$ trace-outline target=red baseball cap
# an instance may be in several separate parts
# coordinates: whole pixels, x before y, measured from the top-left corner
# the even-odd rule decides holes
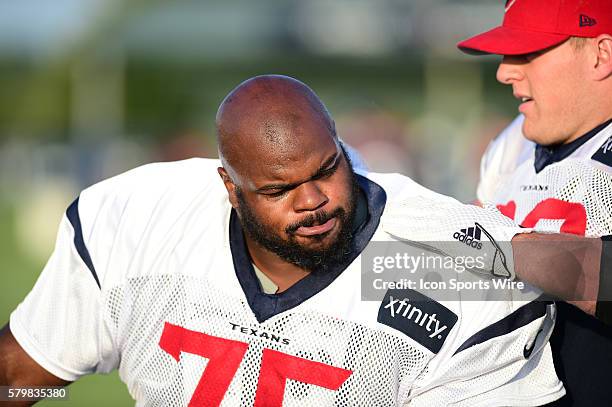
[[[612,0],[507,0],[505,6],[505,12],[502,25],[468,39],[457,44],[458,48],[462,51],[469,54],[484,54],[517,55],[539,51],[561,43],[571,37],[594,37],[605,33],[612,34]]]

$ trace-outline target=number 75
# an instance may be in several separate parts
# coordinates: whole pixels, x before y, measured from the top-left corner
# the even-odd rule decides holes
[[[208,363],[189,402],[189,406],[216,406],[220,404],[248,348],[248,343],[213,336],[200,332],[190,330],[166,322],[158,345],[178,362],[181,352],[195,354],[209,359]],[[281,406],[287,378],[336,391],[351,375],[352,371],[301,358],[270,349],[264,349],[263,353],[255,399],[254,407],[268,407]]]

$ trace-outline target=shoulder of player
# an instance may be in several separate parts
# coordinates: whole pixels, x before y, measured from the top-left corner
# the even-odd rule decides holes
[[[585,173],[585,175],[594,170],[602,173],[612,174],[612,125],[611,125],[587,141],[566,158],[557,164],[562,167],[568,166],[576,168],[573,171],[580,171]],[[584,181],[592,179],[589,176]]]
[[[524,121],[525,117],[521,114],[520,114],[511,121],[509,125],[502,130],[496,138],[512,138],[522,134],[522,128]]]
[[[519,114],[512,122],[493,138],[489,144],[490,148],[492,146],[496,147],[505,145],[510,144],[516,144],[531,143],[524,136],[522,132],[522,127],[524,120],[524,116]]]
[[[156,200],[172,191],[174,199],[179,199],[184,195],[196,192],[220,184],[216,170],[220,161],[212,159],[190,159],[181,161],[146,164],[97,183],[83,190],[80,195],[80,207],[89,206],[97,207],[109,202],[126,202],[131,199],[141,199]]]
[[[66,214],[75,231],[81,234],[80,240],[88,249],[94,264],[102,274],[107,267],[110,258],[120,258],[127,263],[130,255],[134,253],[137,245],[142,245],[145,241],[148,246],[153,247],[166,238],[170,230],[181,222],[187,216],[195,216],[195,210],[190,212],[190,208],[207,207],[206,214],[219,213],[224,209],[225,197],[225,189],[216,172],[219,164],[218,160],[192,159],[178,162],[149,164],[105,180],[84,190],[73,204],[67,210]],[[212,222],[221,216],[208,216],[199,220]],[[112,256],[115,250],[121,250],[122,256]]]
[[[531,151],[536,144],[526,139],[522,132],[522,128],[524,117],[520,114],[504,129],[494,138],[490,141],[483,155],[482,164],[488,166],[495,161],[502,162],[509,157],[513,160],[522,155],[520,152]]]
[[[369,179],[382,187],[387,195],[387,206],[392,205],[396,203],[401,202],[412,197],[421,197],[427,199],[443,201],[451,201],[456,202],[455,199],[441,194],[427,188],[408,177],[398,173],[380,173],[368,172],[363,175]]]
[[[194,158],[185,160],[169,162],[158,162],[146,164],[101,181],[87,188],[84,192],[97,191],[115,191],[120,193],[125,190],[131,190],[136,186],[140,186],[139,190],[145,191],[148,189],[157,190],[161,187],[168,185],[176,185],[177,183],[185,185],[191,183],[212,181],[214,178],[206,175],[216,175],[216,168],[220,166],[220,161],[215,159]]]
[[[605,171],[612,172],[612,135],[610,131],[608,131],[597,142],[597,147],[591,156],[591,159],[594,164]]]

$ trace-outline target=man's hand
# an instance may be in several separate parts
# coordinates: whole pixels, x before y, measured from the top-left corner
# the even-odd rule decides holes
[[[602,251],[602,240],[598,238],[588,238],[567,234],[547,234],[531,233],[516,235],[512,240],[512,244],[514,256],[515,272],[520,279],[540,288],[548,294],[571,303],[587,313],[594,315],[599,294],[600,270]]]

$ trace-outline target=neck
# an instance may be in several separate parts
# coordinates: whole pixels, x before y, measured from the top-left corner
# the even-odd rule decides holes
[[[309,272],[297,266],[282,259],[275,254],[264,248],[245,234],[245,241],[250,255],[253,262],[274,284],[278,286],[278,292],[283,292],[309,274]]]
[[[594,86],[589,88],[589,96],[587,100],[578,104],[578,110],[574,113],[578,118],[582,118],[583,120],[580,126],[576,128],[572,135],[565,140],[562,144],[568,144],[581,137],[612,118],[612,99],[610,96],[612,93],[612,78],[608,78],[606,83],[601,86]]]
[[[586,122],[571,136],[565,140],[560,144],[568,144],[589,133],[595,129],[608,121],[612,118],[612,112],[607,114],[602,114],[595,116],[593,116],[593,120]]]

